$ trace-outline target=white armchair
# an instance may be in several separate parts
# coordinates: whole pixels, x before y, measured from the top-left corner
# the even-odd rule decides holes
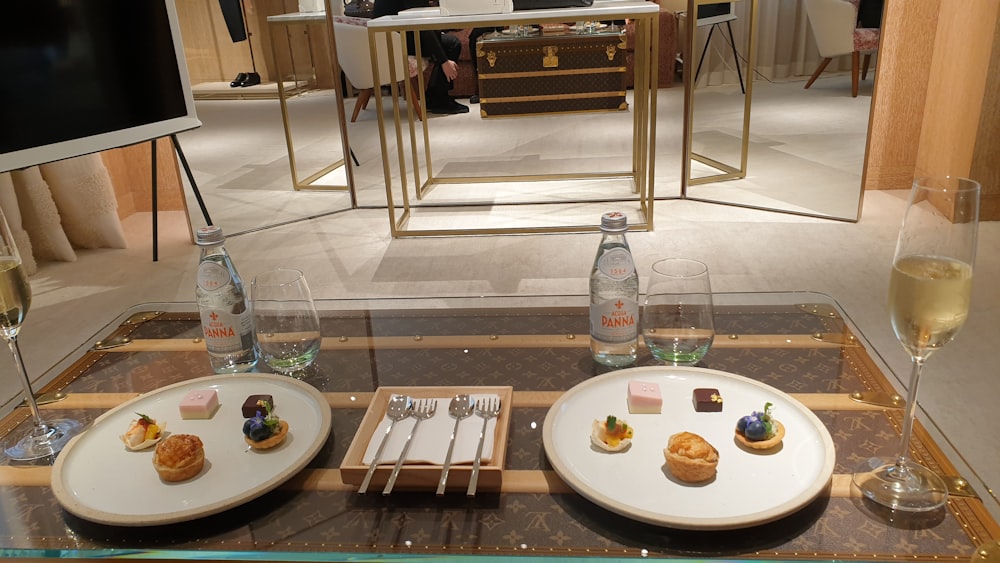
[[[878,48],[880,29],[857,28],[857,0],[804,0],[807,16],[821,56],[824,57],[804,87],[808,89],[822,73],[834,57],[852,54],[852,96],[858,97],[859,77],[866,79],[872,52]],[[860,65],[860,56],[864,52],[864,65]]]
[[[350,122],[355,122],[361,110],[365,109],[376,87],[373,75],[368,38],[367,19],[344,16],[335,16],[333,21],[334,35],[339,65],[350,82],[360,92]],[[395,67],[395,75],[398,80],[410,79],[414,91],[418,97],[417,76],[420,69],[415,57],[410,56],[408,61],[404,61],[401,56],[403,48],[399,32],[392,32],[393,51],[397,56]],[[383,41],[379,41],[376,46],[380,81],[379,88],[390,83],[390,69],[387,50]],[[417,117],[420,118],[419,104],[415,105]]]

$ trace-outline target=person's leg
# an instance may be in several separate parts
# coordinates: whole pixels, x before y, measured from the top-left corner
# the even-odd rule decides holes
[[[451,85],[444,73],[441,65],[435,63],[427,82],[425,92],[425,102],[428,110],[437,112],[449,108],[452,102],[452,99],[448,92]]]
[[[448,33],[441,33],[441,39],[442,45],[449,60],[458,61],[461,55],[461,41],[454,34]]]
[[[868,28],[880,28],[883,9],[883,0],[862,0],[859,7],[858,20],[859,27]]]
[[[438,37],[440,32],[432,31],[420,31],[419,35],[423,56],[435,59],[433,67],[425,87],[425,103],[428,110],[444,108],[449,104],[450,100],[448,93],[448,82],[435,53],[441,53],[442,46]]]
[[[467,107],[455,101],[448,93],[454,85],[445,75],[441,65],[436,64],[429,78],[425,94],[428,110],[437,113],[459,113],[468,111]],[[460,58],[461,50],[461,41],[452,34],[436,32],[431,32],[438,35],[434,38],[427,38],[428,41],[433,40],[440,41],[440,45],[448,60],[456,61]],[[431,35],[422,33],[421,42],[425,41],[425,35]],[[422,42],[422,49],[425,48]]]
[[[490,27],[486,28],[473,28],[469,35],[469,47],[471,60],[474,74],[473,78],[476,90],[476,93],[470,97],[470,103],[474,104],[479,102],[478,87],[478,67],[477,44],[478,40],[481,36],[496,30],[497,28]]]

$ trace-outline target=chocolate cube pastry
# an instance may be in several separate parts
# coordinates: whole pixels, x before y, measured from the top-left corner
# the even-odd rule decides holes
[[[271,395],[250,395],[246,400],[242,406],[242,414],[244,418],[251,418],[255,416],[258,411],[260,411],[262,415],[266,416],[267,412],[265,408],[257,405],[257,403],[262,400],[267,402],[272,410],[274,409],[274,403]]]
[[[711,388],[696,388],[693,392],[693,401],[696,412],[721,412],[723,409],[723,399],[718,390]]]

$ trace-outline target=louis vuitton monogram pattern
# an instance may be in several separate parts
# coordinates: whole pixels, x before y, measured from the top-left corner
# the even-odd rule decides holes
[[[778,521],[748,529],[725,532],[693,532],[658,528],[619,517],[574,494],[491,493],[469,499],[457,494],[438,499],[425,491],[361,496],[350,490],[316,490],[288,485],[231,511],[194,522],[154,528],[121,529],[89,523],[63,511],[46,486],[0,486],[5,515],[0,521],[0,547],[11,549],[153,549],[302,552],[528,555],[643,557],[662,556],[748,558],[931,560],[967,560],[977,542],[997,528],[972,499],[955,499],[944,510],[904,523],[860,499],[823,496],[799,512]],[[371,391],[382,385],[513,385],[516,391],[563,391],[605,370],[591,361],[585,340],[580,346],[554,347],[427,348],[417,347],[323,351],[305,379],[323,391]],[[323,313],[323,333],[326,338],[450,335],[586,335],[586,308]],[[842,393],[887,385],[859,347],[764,348],[732,346],[713,348],[703,362],[704,367],[738,373],[791,393]],[[92,365],[55,383],[69,393],[143,392],[211,372],[203,352],[119,352],[92,354]],[[892,455],[898,446],[898,415],[877,410],[817,411],[836,443],[835,474],[850,473],[859,461],[873,455]],[[728,335],[841,333],[846,329],[840,319],[813,315],[796,308],[718,308],[719,339]],[[546,407],[516,407],[512,413],[506,470],[552,471],[540,443]],[[337,469],[364,414],[364,408],[333,409],[333,430],[327,443],[308,468]],[[137,327],[131,337],[138,339],[195,339],[200,331],[195,315],[170,315]],[[65,413],[86,422],[100,416],[102,409],[74,409]],[[5,418],[0,430],[29,424],[20,410]],[[938,468],[935,456],[924,447],[922,461]],[[637,364],[652,365],[652,359],[644,352]]]
[[[618,31],[583,35],[570,34],[566,35],[526,37],[487,36],[480,39],[478,49],[486,54],[487,64],[480,63],[479,84],[481,111],[486,118],[492,116],[627,109],[625,98],[626,68],[624,42]]]

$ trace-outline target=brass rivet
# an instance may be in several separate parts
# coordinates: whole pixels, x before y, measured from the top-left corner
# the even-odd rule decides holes
[[[194,343],[198,343],[202,342],[202,338],[200,337],[195,337],[193,341]]]
[[[821,340],[823,337],[822,333],[814,333],[813,336],[814,340],[815,339]]]
[[[339,339],[340,342],[346,342],[348,341],[348,337],[346,336],[341,336]]]
[[[738,340],[739,336],[736,334],[731,334],[727,337],[731,340]]]
[[[575,338],[575,334],[567,334],[566,337],[570,340],[574,340]]]
[[[495,341],[496,339],[497,341],[499,337],[496,335],[491,335],[490,334],[489,339]]]
[[[422,341],[422,336],[418,335],[416,335],[413,337],[414,341]]]

